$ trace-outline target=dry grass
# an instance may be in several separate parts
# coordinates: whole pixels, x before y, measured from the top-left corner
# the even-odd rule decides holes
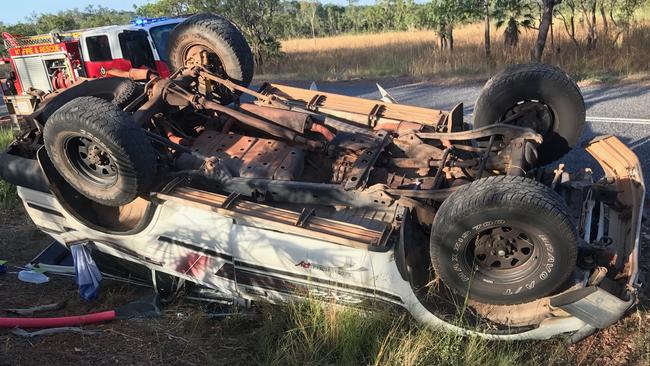
[[[267,65],[260,70],[260,78],[337,80],[361,77],[409,76],[426,77],[440,77],[465,76],[485,77],[505,65],[530,60],[530,51],[536,37],[536,30],[522,30],[519,45],[511,49],[503,45],[502,30],[492,29],[492,48],[493,60],[486,59],[483,42],[483,28],[481,24],[469,24],[455,30],[455,47],[453,52],[439,49],[437,35],[432,31],[393,32],[377,34],[351,35],[311,39],[296,39],[284,41],[281,46],[286,56],[281,60]],[[595,49],[576,48],[563,30],[561,22],[556,20],[553,45],[548,41],[544,61],[561,66],[581,79],[620,76],[650,72],[650,55],[647,51],[647,46],[650,42],[650,24],[644,23],[635,25],[627,37],[621,36],[616,43],[602,37]]]

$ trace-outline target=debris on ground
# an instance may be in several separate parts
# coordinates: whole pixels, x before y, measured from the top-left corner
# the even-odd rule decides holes
[[[74,264],[76,282],[79,288],[79,293],[82,299],[86,301],[91,301],[97,298],[102,279],[102,275],[91,255],[90,248],[83,244],[78,244],[70,247]]]
[[[58,303],[55,303],[43,305],[39,305],[27,308],[14,308],[4,309],[5,312],[15,314],[19,316],[25,316],[32,315],[37,312],[41,312],[58,310],[63,309],[64,305],[63,301]]]
[[[41,284],[49,282],[49,277],[42,273],[33,270],[25,269],[27,270],[22,270],[18,273],[18,277],[20,281],[28,283],[37,284]]]
[[[87,335],[96,335],[102,333],[99,331],[89,330],[83,329],[79,327],[59,327],[57,328],[51,328],[30,332],[20,328],[15,328],[10,331],[13,335],[25,338],[33,338],[35,337],[52,335],[64,333],[75,333],[86,336]]]

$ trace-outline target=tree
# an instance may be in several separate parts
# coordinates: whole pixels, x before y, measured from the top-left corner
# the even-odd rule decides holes
[[[148,3],[136,8],[136,13],[139,15],[149,17],[176,16],[186,14],[192,11],[193,9],[202,7],[203,6],[196,1],[188,0],[160,0]]]
[[[593,49],[596,44],[598,36],[597,27],[597,18],[596,14],[597,8],[597,0],[579,0],[581,1],[576,1],[583,15],[583,19],[584,19],[587,25],[587,32],[586,41],[588,49]]]
[[[300,1],[300,7],[302,15],[309,20],[312,38],[316,38],[316,30],[319,24],[318,10],[320,6],[320,2],[317,0],[310,0],[308,1]]]
[[[487,58],[491,60],[491,55],[490,24],[490,0],[484,0],[483,4],[484,8],[484,39],[485,53]]]
[[[204,12],[220,14],[237,25],[244,34],[248,41],[255,56],[256,64],[261,65],[268,60],[281,56],[280,45],[277,37],[278,29],[277,23],[280,17],[275,16],[281,11],[281,0],[160,0],[155,3],[150,3],[138,8],[136,12],[141,15],[148,16],[180,15],[190,13],[200,13]]]
[[[542,7],[542,13],[539,26],[537,40],[533,49],[532,56],[532,60],[536,62],[541,62],[542,57],[545,46],[549,28],[552,22],[553,18],[553,11],[555,6],[559,4],[562,0],[540,0]]]
[[[567,34],[577,48],[579,44],[576,34],[575,20],[576,18],[576,6],[573,0],[565,0],[557,9],[556,13],[561,19],[564,25]]]
[[[435,29],[439,36],[440,40],[440,45],[442,49],[449,47],[449,51],[453,51],[454,45],[454,40],[453,31],[455,26],[459,23],[468,19],[475,18],[476,15],[482,13],[482,8],[479,2],[474,1],[450,0],[435,0],[426,4],[422,14],[422,19],[429,23],[431,28]]]
[[[504,38],[505,45],[513,47],[517,45],[519,40],[519,35],[521,32],[521,28],[529,28],[533,26],[535,19],[532,6],[528,1],[522,0],[496,0],[494,16],[496,20],[496,27],[500,28],[505,25]]]
[[[577,48],[585,46],[589,49],[593,49],[599,39],[603,39],[603,42],[610,41],[615,45],[622,33],[627,32],[631,24],[634,14],[644,3],[647,4],[648,0],[564,0],[560,6],[556,7],[556,13],[563,23],[566,33]],[[576,20],[583,20],[586,25],[587,31],[583,39],[579,39],[576,30]],[[600,19],[602,23],[602,34],[599,35],[599,31],[596,23],[598,18],[598,13],[600,13]]]
[[[251,45],[257,65],[261,66],[267,61],[277,58],[281,56],[280,44],[277,37],[273,32],[277,13],[280,9],[280,0],[221,0],[219,4],[212,12],[219,13],[236,24],[242,31]]]

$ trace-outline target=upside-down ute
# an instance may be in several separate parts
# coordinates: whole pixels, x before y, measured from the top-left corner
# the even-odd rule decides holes
[[[150,280],[159,291],[172,294],[182,289],[195,296],[233,302],[241,300],[283,300],[305,295],[346,304],[393,304],[408,310],[417,320],[437,328],[496,339],[539,339],[570,332],[576,340],[615,322],[635,303],[638,284],[638,239],[644,187],[637,157],[615,137],[607,136],[588,142],[585,147],[603,167],[607,176],[595,181],[589,169],[572,173],[547,165],[559,159],[579,142],[586,115],[580,90],[559,68],[541,64],[516,65],[496,75],[487,83],[476,104],[473,129],[466,129],[462,103],[449,112],[398,104],[387,94],[381,102],[268,83],[255,91],[248,88],[253,75],[253,58],[244,38],[234,25],[217,15],[195,15],[177,26],[169,37],[171,77],[146,79],[145,92],[114,97],[114,79],[89,80],[47,98],[30,118],[34,127],[20,136],[0,158],[1,176],[15,185],[33,222],[64,246],[88,241],[103,271],[119,269]],[[445,321],[467,297],[466,329]]]

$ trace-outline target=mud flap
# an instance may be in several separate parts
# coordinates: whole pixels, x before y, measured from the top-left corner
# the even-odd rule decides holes
[[[400,238],[395,250],[396,264],[401,277],[417,288],[424,286],[428,282],[429,276],[429,269],[431,265],[428,259],[428,239],[427,235],[423,233],[419,223],[416,211],[412,209],[406,209],[400,231]]]
[[[631,297],[628,301],[624,301],[604,290],[598,287],[591,286],[568,292],[551,298],[550,302],[551,306],[560,308],[581,320],[596,328],[605,328],[617,322],[624,314],[629,309],[636,303],[636,297]]]

